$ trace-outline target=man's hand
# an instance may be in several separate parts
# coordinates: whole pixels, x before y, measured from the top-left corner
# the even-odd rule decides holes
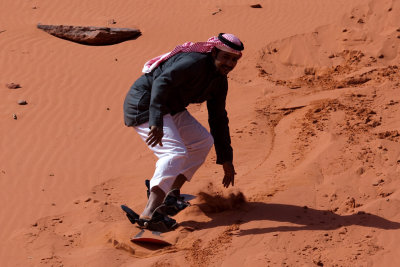
[[[154,147],[155,146],[158,144],[161,146],[163,146],[162,142],[163,132],[163,128],[159,126],[151,126],[150,131],[148,134],[148,138],[146,140],[147,145]]]
[[[226,189],[227,188],[228,188],[231,183],[233,187],[234,185],[234,177],[236,174],[233,164],[230,162],[225,162],[224,164],[223,162],[224,176],[222,183]]]

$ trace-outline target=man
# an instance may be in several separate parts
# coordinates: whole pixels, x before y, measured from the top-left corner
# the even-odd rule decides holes
[[[193,175],[204,162],[209,151],[214,143],[217,156],[217,164],[223,165],[224,175],[222,183],[226,188],[234,184],[235,169],[232,163],[233,157],[225,103],[228,88],[227,75],[236,65],[241,56],[241,52],[244,48],[242,43],[235,35],[222,33],[217,36],[212,37],[206,42],[193,43],[189,42],[176,47],[173,51],[157,57],[146,62],[143,70],[144,74],[131,86],[124,103],[124,118],[126,126],[132,126],[158,158],[155,171],[149,186],[147,205],[137,221],[139,225],[144,226],[151,230],[158,229],[157,225],[162,224],[167,229],[171,228],[177,223],[166,215],[174,215],[188,205],[180,197],[179,190],[186,181],[190,181]],[[185,108],[192,103],[201,103],[207,101],[208,117],[211,135]]]

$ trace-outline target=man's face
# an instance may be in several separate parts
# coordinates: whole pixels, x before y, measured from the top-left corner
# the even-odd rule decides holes
[[[215,48],[212,52],[212,54],[217,71],[223,75],[227,75],[229,72],[233,70],[241,56],[231,53],[220,50],[215,50]]]

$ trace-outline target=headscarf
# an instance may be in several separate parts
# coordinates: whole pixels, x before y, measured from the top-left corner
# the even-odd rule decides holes
[[[174,48],[172,51],[156,57],[147,61],[144,65],[142,72],[145,73],[149,73],[152,71],[162,63],[178,53],[196,52],[203,53],[209,53],[215,47],[223,51],[242,56],[241,52],[244,48],[243,44],[235,35],[226,33],[221,33],[217,36],[210,37],[206,42],[196,42],[198,43],[187,42]]]

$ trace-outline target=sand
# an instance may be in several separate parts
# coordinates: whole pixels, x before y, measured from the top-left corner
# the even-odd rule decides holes
[[[200,1],[94,1],[1,0],[0,7],[0,198],[0,261],[2,266],[400,266],[398,241],[400,237],[400,51],[400,0],[320,0]],[[132,129],[123,125],[122,103],[128,88],[139,77],[144,62],[186,41],[203,41],[220,32],[234,33],[244,41],[245,52],[236,69],[229,74],[228,109],[237,176],[235,186],[226,190],[221,186],[223,169],[215,163],[215,152],[211,153],[192,181],[182,188],[183,193],[198,195],[191,206],[175,217],[181,226],[168,236],[174,245],[163,248],[145,247],[129,242],[136,230],[125,217],[119,206],[126,203],[139,212],[146,204],[144,180],[152,176],[155,158]],[[36,28],[37,23],[132,28],[139,28],[143,34],[137,39],[110,46],[87,46],[56,38]],[[190,111],[202,124],[207,125],[207,112],[205,104],[189,106]],[[21,88],[9,89],[5,84],[18,83]],[[25,100],[27,105],[17,105],[19,100]],[[258,3],[263,8],[251,8]]]

